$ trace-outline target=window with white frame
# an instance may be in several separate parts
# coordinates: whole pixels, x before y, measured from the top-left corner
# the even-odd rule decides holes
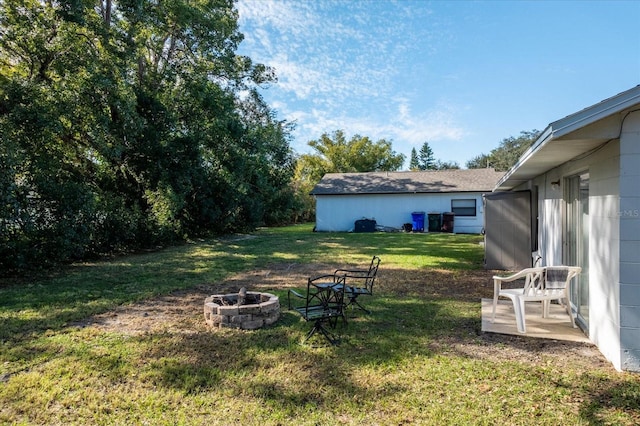
[[[476,209],[476,199],[455,199],[451,201],[451,211],[457,216],[477,216]]]

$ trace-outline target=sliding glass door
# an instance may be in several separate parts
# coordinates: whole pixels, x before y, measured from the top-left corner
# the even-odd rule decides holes
[[[565,189],[564,193],[566,205],[564,233],[565,239],[563,258],[564,264],[581,266],[583,271],[573,284],[571,298],[573,307],[577,314],[578,323],[588,330],[589,322],[589,216],[589,173],[585,172],[565,179]]]

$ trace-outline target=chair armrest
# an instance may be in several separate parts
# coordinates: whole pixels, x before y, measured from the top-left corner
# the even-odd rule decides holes
[[[337,273],[348,274],[350,273],[355,274],[362,274],[360,273],[368,274],[369,270],[357,269],[338,269],[333,273]]]
[[[522,291],[528,291],[531,285],[539,286],[543,279],[544,275],[544,267],[534,267],[532,268],[526,268],[512,275],[503,277],[501,276],[493,276],[494,284],[494,299],[495,301],[502,289],[502,284],[524,278],[526,279]]]
[[[339,269],[334,272],[335,275],[339,274],[343,275],[347,278],[364,279],[369,277],[369,270],[353,270]]]
[[[309,277],[309,282],[313,284],[314,283],[318,281],[323,280],[329,281],[333,283],[338,283],[343,275],[337,274],[324,274],[326,275],[321,275],[310,278]]]
[[[309,278],[312,282],[320,279],[324,279],[329,278],[333,279],[339,274],[326,274],[322,275],[316,276]]]
[[[298,292],[292,289],[289,289],[288,292],[287,300],[288,302],[288,309],[290,310],[292,309],[291,304],[291,297],[292,293],[295,297],[302,299],[305,299],[305,296]]]
[[[298,292],[294,290],[290,289],[289,288],[288,292],[299,298],[305,298],[305,296]]]
[[[529,274],[539,273],[543,273],[544,269],[543,267],[537,267],[533,268],[527,268],[520,271],[509,276],[493,276],[494,281],[506,282],[510,282],[525,277]]]

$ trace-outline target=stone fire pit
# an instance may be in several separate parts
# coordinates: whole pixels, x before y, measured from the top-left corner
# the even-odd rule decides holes
[[[279,317],[280,311],[279,298],[273,294],[247,291],[243,288],[239,293],[226,294],[222,295],[213,295],[206,298],[204,304],[204,315],[206,323],[211,327],[220,328],[238,328],[247,330],[251,330],[275,323]]]

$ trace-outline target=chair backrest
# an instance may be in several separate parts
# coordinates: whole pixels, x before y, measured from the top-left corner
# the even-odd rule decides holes
[[[534,294],[540,290],[544,288],[544,268],[538,267],[534,267],[530,268],[527,268],[521,271],[521,272],[525,273],[525,281],[523,291],[524,295],[530,295]]]
[[[365,285],[369,292],[373,293],[372,292],[373,287],[381,260],[378,256],[373,256],[369,268],[365,281],[366,281]]]
[[[336,316],[341,316],[344,305],[344,285],[345,281],[344,277],[337,277],[335,283],[329,283],[325,282],[321,283],[313,282],[313,278],[309,278],[308,282],[305,307],[308,313],[314,309],[319,316],[328,318]]]
[[[581,271],[581,267],[573,266],[548,266],[543,269],[545,270],[544,285],[545,289],[550,290],[561,290],[566,288],[569,284],[572,278],[579,274]]]

